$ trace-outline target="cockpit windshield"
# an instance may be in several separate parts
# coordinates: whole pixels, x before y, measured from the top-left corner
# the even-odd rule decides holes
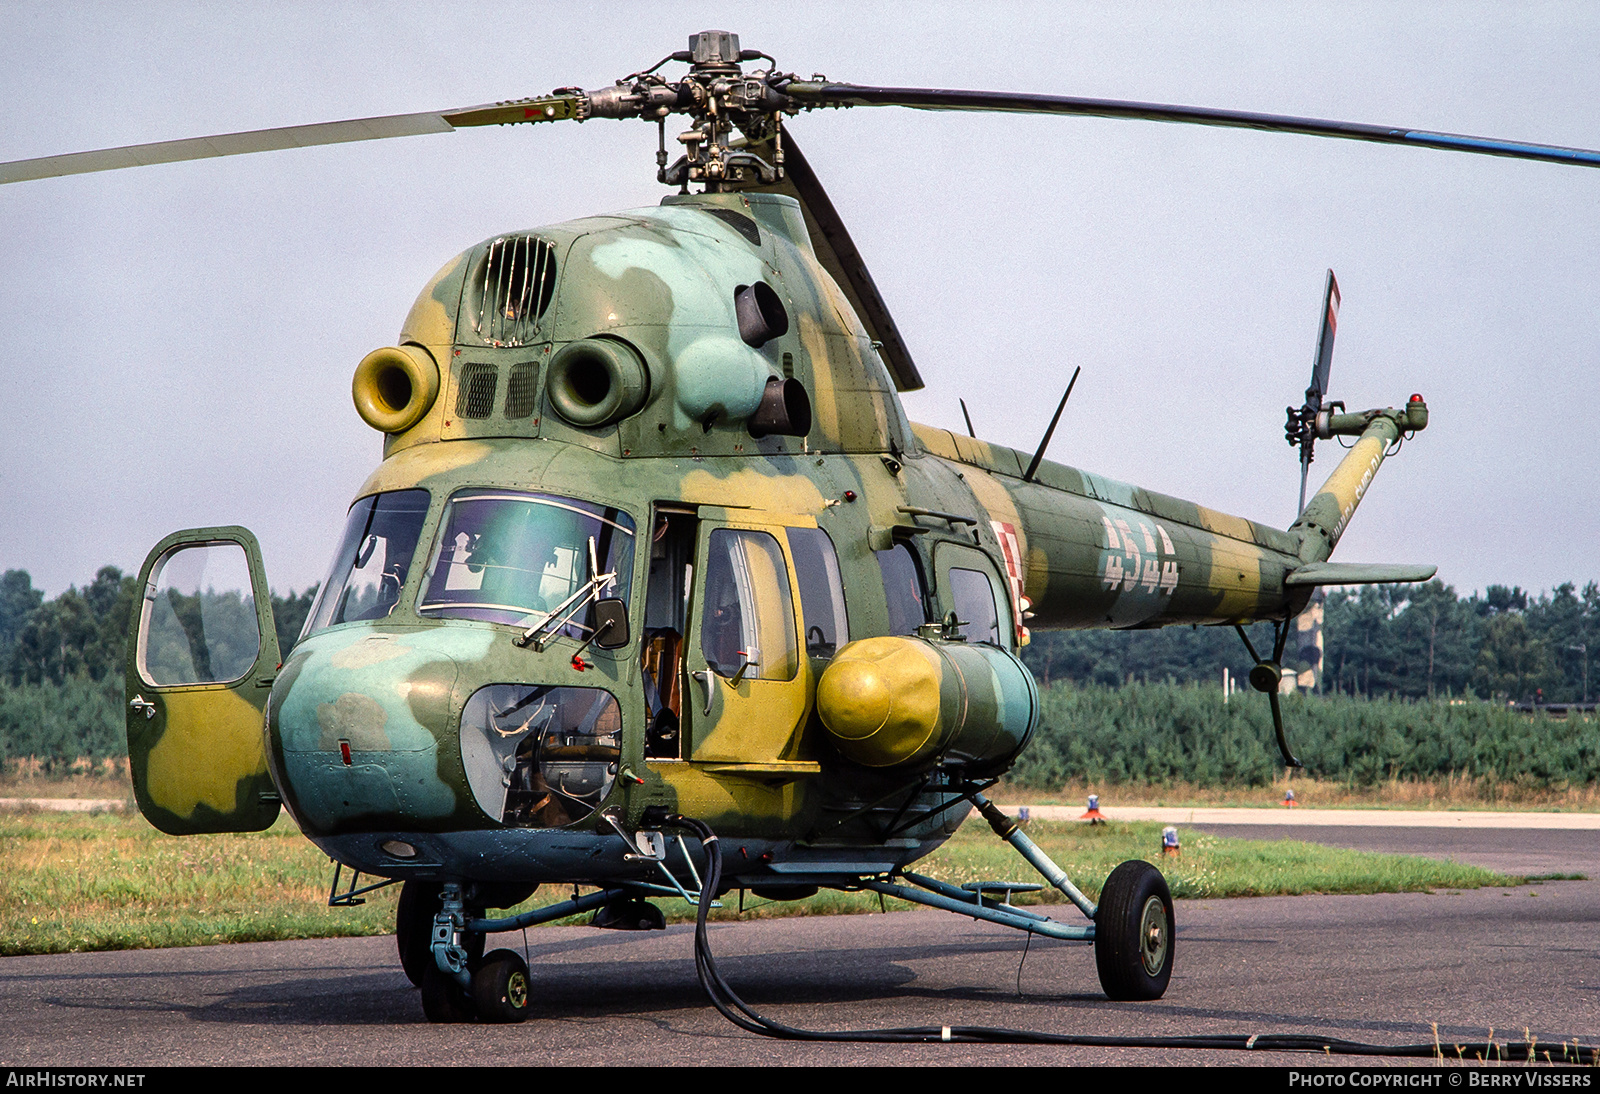
[[[556,632],[581,639],[589,636],[587,601],[600,597],[628,598],[634,547],[634,523],[628,515],[614,508],[556,496],[475,487],[457,492],[450,499],[417,605],[418,614],[470,619],[524,626],[537,624],[555,613],[573,618]],[[593,579],[615,573],[614,580],[602,580],[589,598],[582,595]]]
[[[429,507],[430,493],[421,488],[372,495],[358,500],[350,509],[344,536],[313,610],[309,614],[301,637],[340,623],[386,618],[398,603]]]

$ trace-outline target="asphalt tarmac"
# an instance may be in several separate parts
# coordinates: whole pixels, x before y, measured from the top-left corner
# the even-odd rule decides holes
[[[757,921],[713,927],[712,947],[729,981],[757,1009],[792,1026],[826,1030],[958,1024],[1126,1036],[1292,1033],[1392,1044],[1488,1038],[1600,1041],[1600,880],[1561,880],[1512,888],[1409,894],[1179,901],[1174,980],[1163,1000],[1114,1004],[1101,995],[1089,946],[1036,939],[941,912]],[[638,935],[579,927],[530,930],[526,944],[536,990],[536,1017],[519,1026],[435,1026],[425,1022],[418,994],[399,972],[391,937],[0,959],[0,1064],[136,1068],[169,1064],[522,1065],[912,1064],[931,1065],[1374,1063],[1319,1055],[1164,1049],[950,1045],[879,1045],[778,1041],[739,1031],[708,1006],[695,978],[691,927]],[[1597,833],[1536,829],[1451,830],[1298,826],[1282,834],[1340,845],[1441,855],[1505,870],[1600,875]],[[1274,839],[1274,830],[1255,825],[1226,833]],[[522,949],[521,934],[491,941]]]

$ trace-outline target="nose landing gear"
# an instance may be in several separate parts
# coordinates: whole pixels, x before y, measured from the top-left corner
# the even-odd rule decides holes
[[[484,919],[481,912],[466,909],[462,884],[408,881],[402,892],[396,929],[402,961],[408,976],[420,987],[424,1011],[430,1022],[453,1023],[479,1021],[501,1023],[526,1021],[531,1012],[531,979],[526,961],[513,950],[501,949],[484,955],[485,937],[490,933],[516,930],[613,905],[639,904],[661,914],[624,888],[603,890],[501,919]],[[521,904],[533,891],[468,885],[467,898],[496,906]]]
[[[422,987],[426,968],[434,963],[431,947],[434,917],[439,909],[443,886],[439,883],[413,879],[403,882],[396,915],[396,936],[400,962],[407,977],[415,987]],[[476,966],[484,951],[484,936],[468,934],[461,940],[469,955],[469,963]]]

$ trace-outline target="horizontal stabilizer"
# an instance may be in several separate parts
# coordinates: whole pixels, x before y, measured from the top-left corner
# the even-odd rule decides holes
[[[1437,573],[1437,567],[1432,565],[1400,564],[1368,564],[1319,562],[1302,566],[1289,573],[1284,580],[1285,586],[1318,586],[1421,582],[1430,580]]]

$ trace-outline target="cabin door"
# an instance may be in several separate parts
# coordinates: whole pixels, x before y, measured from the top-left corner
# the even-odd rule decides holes
[[[128,746],[139,809],[157,828],[172,834],[263,830],[271,825],[279,812],[279,796],[267,768],[263,717],[280,654],[258,542],[245,528],[225,527],[178,532],[163,539],[146,559],[140,574],[141,598],[131,624],[126,676]]]
[[[701,508],[684,661],[688,681],[681,696],[687,760],[733,764],[781,763],[800,759],[800,738],[814,694],[813,670],[802,639],[799,599],[785,522],[769,522],[740,513]]]

